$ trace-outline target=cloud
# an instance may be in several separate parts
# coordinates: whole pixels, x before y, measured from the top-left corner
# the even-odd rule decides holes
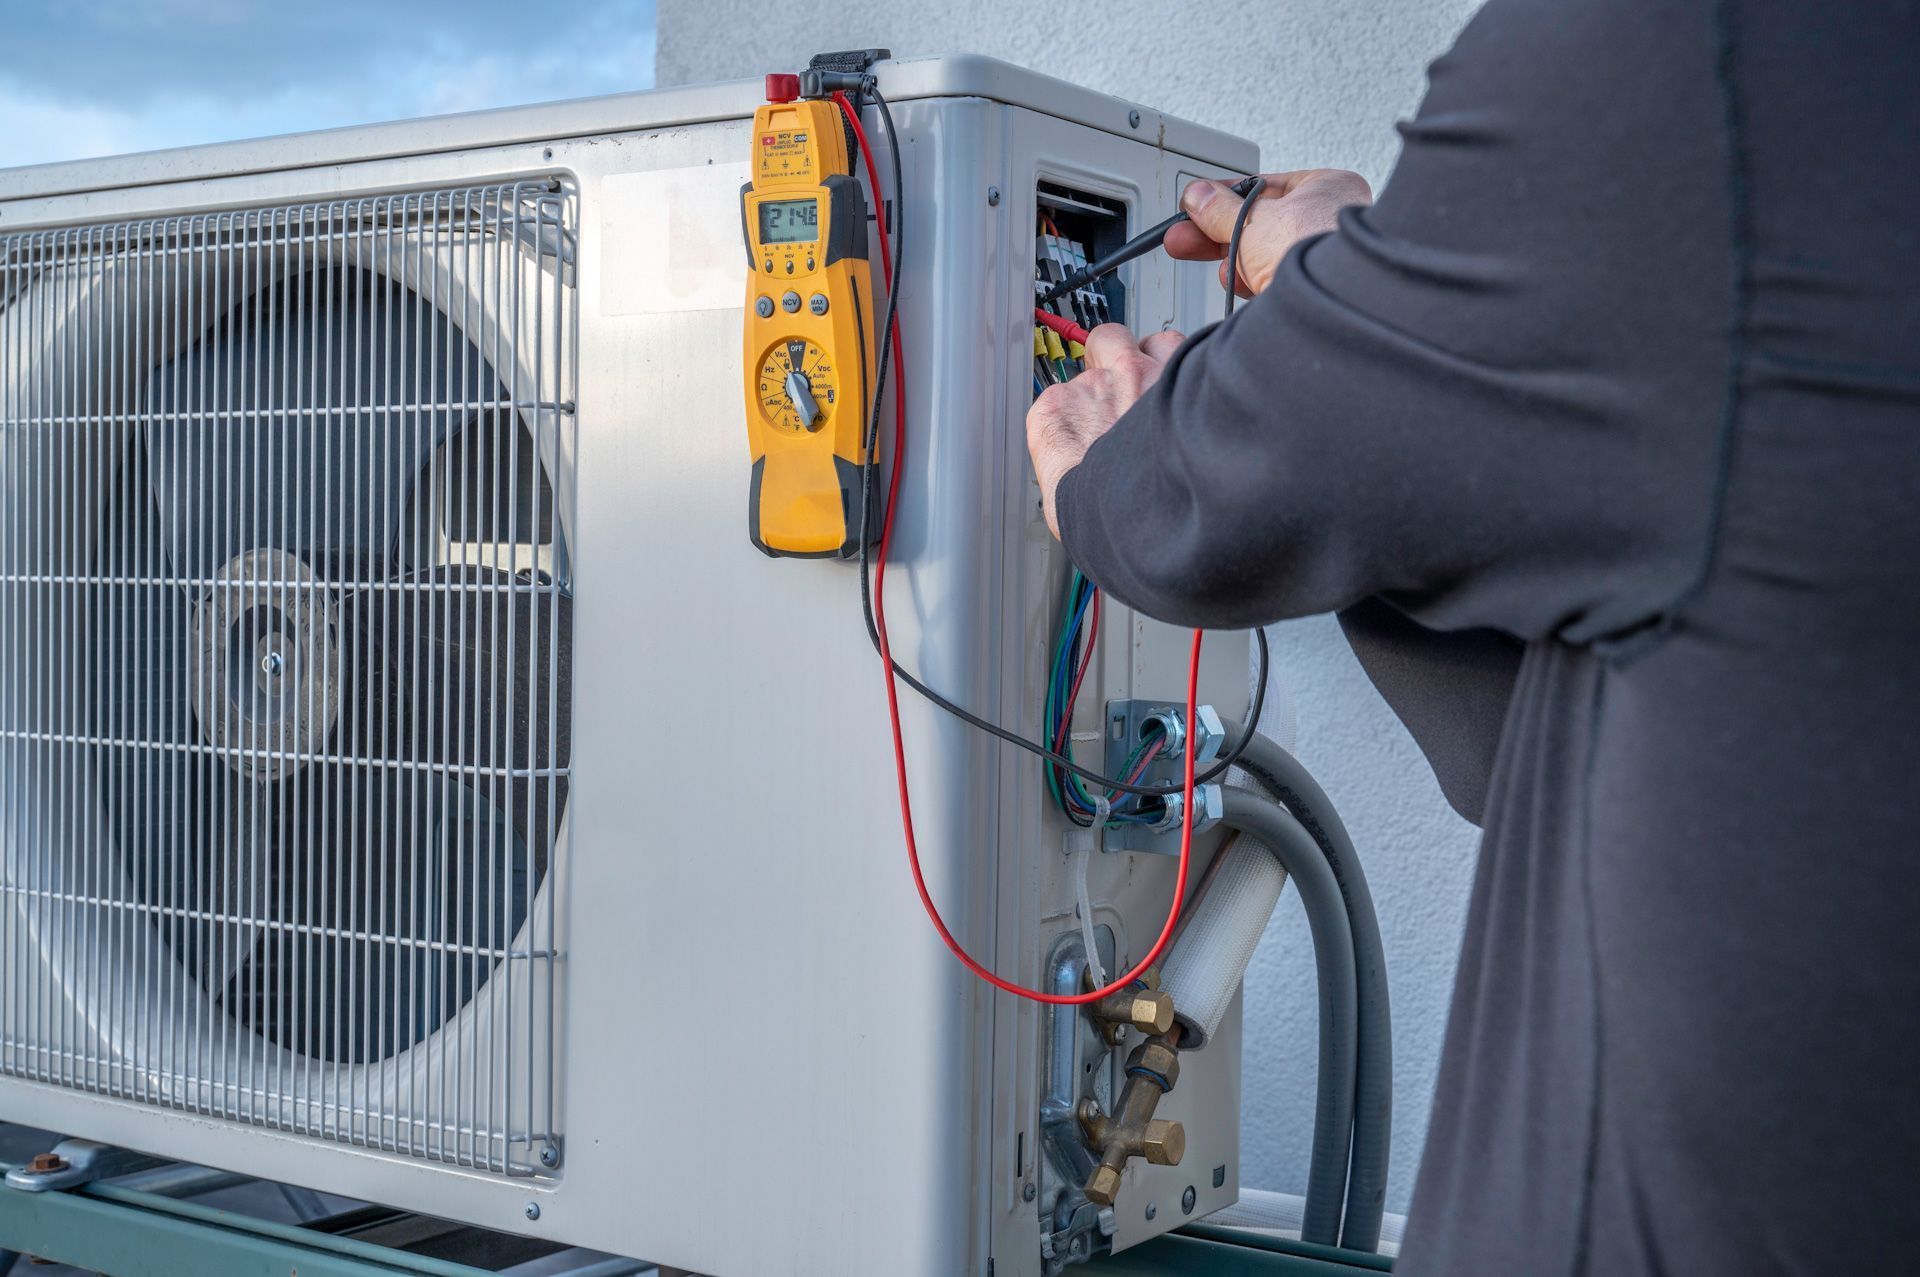
[[[474,0],[462,5],[341,0],[329,5],[263,4],[247,0],[147,0],[138,6],[104,0],[10,0],[6,48],[0,52],[0,167],[646,88],[653,82],[654,8],[652,0],[608,0],[574,10],[563,20],[499,0]]]

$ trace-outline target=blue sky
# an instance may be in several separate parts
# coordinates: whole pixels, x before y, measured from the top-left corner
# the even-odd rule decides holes
[[[0,167],[605,93],[651,86],[654,66],[654,0],[552,0],[531,4],[488,0],[0,0]]]

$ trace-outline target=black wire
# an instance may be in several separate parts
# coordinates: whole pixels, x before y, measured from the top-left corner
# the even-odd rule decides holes
[[[1256,201],[1268,183],[1264,176],[1253,178],[1247,187],[1241,208],[1236,216],[1228,244],[1226,259],[1227,274],[1224,316],[1232,316],[1237,299],[1238,277],[1237,270],[1242,232]]]
[[[862,86],[880,114],[890,154],[893,195],[893,269],[876,375],[876,389],[865,441],[868,460],[863,469],[859,555],[861,601],[868,631],[876,653],[881,649],[873,611],[870,572],[872,486],[878,463],[877,446],[886,375],[892,356],[891,337],[904,275],[904,180],[899,142],[889,105],[876,86]],[[1027,739],[969,711],[941,695],[893,660],[891,669],[898,678],[929,702],[976,728],[1110,791],[1161,799],[1184,791],[1184,781],[1160,785],[1136,785],[1098,773],[1043,745]],[[1196,786],[1217,779],[1235,764],[1255,737],[1264,705],[1270,654],[1265,630],[1256,628],[1254,632],[1258,654],[1258,673],[1253,698],[1241,736],[1221,757],[1193,779]],[[1231,312],[1241,227],[1261,182],[1255,186],[1240,214],[1228,248],[1229,282],[1227,309]]]

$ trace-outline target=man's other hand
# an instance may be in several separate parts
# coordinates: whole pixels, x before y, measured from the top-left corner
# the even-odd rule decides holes
[[[1372,203],[1370,185],[1359,174],[1343,170],[1315,169],[1269,175],[1242,232],[1237,289],[1241,297],[1250,297],[1265,289],[1289,248],[1298,241],[1334,229],[1341,208]],[[1227,183],[1200,179],[1187,186],[1180,201],[1191,220],[1172,227],[1164,245],[1169,255],[1188,260],[1222,260],[1221,281],[1226,284],[1225,252],[1236,218],[1244,202]]]
[[[1081,461],[1086,452],[1157,379],[1166,362],[1186,338],[1172,330],[1157,332],[1138,342],[1126,326],[1110,322],[1093,330],[1086,341],[1086,370],[1069,381],[1048,387],[1034,402],[1027,416],[1027,436],[1034,469],[1040,485],[1046,522],[1058,538],[1055,493],[1063,476]]]

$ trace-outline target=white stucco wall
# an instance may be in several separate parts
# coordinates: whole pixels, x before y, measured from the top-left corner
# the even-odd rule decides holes
[[[776,12],[738,0],[658,0],[657,83],[664,86],[798,68],[813,50],[885,46],[902,55],[967,50],[999,57],[1255,139],[1269,170],[1331,165],[1356,169],[1380,187],[1399,153],[1394,121],[1413,112],[1424,89],[1426,64],[1447,46],[1479,0],[1220,0],[1200,7],[1137,0],[1039,5],[1022,0],[973,0],[935,4],[901,0],[783,0]],[[1477,832],[1447,809],[1419,752],[1372,689],[1328,617],[1277,626],[1273,634],[1276,676],[1298,706],[1298,752],[1339,806],[1365,859],[1384,930],[1394,1008],[1396,1082],[1395,1141],[1388,1208],[1405,1211],[1418,1164],[1475,855]],[[1310,1139],[1316,1007],[1308,936],[1303,917],[1288,897],[1271,924],[1247,981],[1243,1184],[1302,1192]]]

